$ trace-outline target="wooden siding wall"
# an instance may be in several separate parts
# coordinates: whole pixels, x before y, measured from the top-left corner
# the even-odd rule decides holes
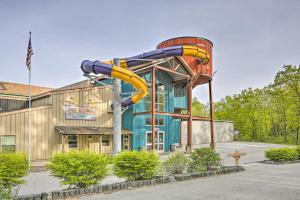
[[[53,117],[53,122],[54,126],[89,126],[112,127],[112,113],[107,111],[110,110],[108,102],[112,102],[112,90],[108,87],[94,87],[94,88],[78,90],[72,90],[61,92],[56,93],[52,95]],[[96,108],[96,121],[88,120],[65,120],[65,105],[83,106],[88,107],[92,107]]]
[[[111,110],[110,106],[108,102],[112,102],[112,88],[105,86],[100,87],[95,87],[91,88],[62,91],[52,94],[53,122],[53,126],[81,126],[104,127],[112,127],[113,119]],[[96,108],[96,121],[88,120],[65,120],[65,105],[83,106]],[[92,145],[94,143],[99,140],[96,138],[92,138],[92,141],[88,141],[88,136],[82,135],[78,137],[78,150],[85,150],[89,149],[98,152],[101,144],[96,145]],[[59,142],[58,148],[52,150],[55,152],[60,152],[62,149],[62,142]],[[55,137],[60,137],[60,141],[62,140],[60,134],[55,130],[53,130]],[[64,148],[67,152],[68,141],[69,140],[65,139]]]
[[[78,135],[77,142],[78,140],[78,147],[76,148],[71,148],[71,150],[68,146],[68,137],[69,136],[65,135],[64,142],[64,151],[82,151],[82,150],[94,152],[98,153],[109,154],[112,152],[112,137],[110,134],[109,146],[102,146],[102,135],[94,135],[89,137],[88,135]]]
[[[26,100],[21,100],[11,99],[1,98],[0,96],[0,113],[5,112],[13,111],[21,109],[26,108],[27,104]]]
[[[74,89],[77,89],[81,88],[82,89],[86,88],[90,88],[94,86],[93,83],[89,80],[85,80],[80,82],[79,82],[65,86],[54,90],[55,91],[62,91]]]
[[[51,95],[37,99],[32,100],[32,106],[33,108],[43,106],[47,106],[52,105],[52,99]]]
[[[52,130],[52,107],[46,107],[32,108],[32,127],[31,144],[32,142],[31,156],[32,160],[41,160],[49,158],[52,152],[52,150],[59,141],[57,141],[57,138],[53,137]],[[23,109],[25,110],[4,113],[0,114],[0,135],[16,135],[16,151],[21,152],[28,153],[28,123],[29,109]]]
[[[35,108],[32,108],[32,154],[31,156],[32,160],[44,160],[49,158],[54,152],[61,152],[62,148],[62,136],[55,130],[54,126],[91,126],[112,127],[112,113],[107,111],[111,110],[108,102],[112,102],[112,89],[108,87],[96,87],[87,89],[60,91],[53,94],[48,98],[43,101],[51,104],[50,106],[43,106]],[[29,109],[24,109],[22,110],[14,111],[12,112],[0,113],[0,135],[16,135],[16,151],[21,152],[28,153],[28,123]],[[65,105],[70,105],[81,106],[96,107],[96,121],[78,120],[65,120]],[[78,137],[79,149],[90,149],[99,153],[100,146],[98,136],[93,136],[90,141],[87,136],[83,136]],[[34,105],[43,105],[42,101],[39,102]],[[65,149],[67,146],[67,140],[65,140]],[[101,151],[107,151],[107,149],[101,149]],[[111,144],[109,148],[111,149]]]

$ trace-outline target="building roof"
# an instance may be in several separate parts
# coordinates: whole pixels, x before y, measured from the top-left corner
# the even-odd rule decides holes
[[[113,128],[111,127],[99,127],[81,126],[55,126],[55,128],[59,133],[67,135],[89,135],[106,134],[113,134]],[[132,134],[132,132],[126,129],[122,129],[121,132],[121,134]]]
[[[10,82],[1,82],[0,80],[0,95],[9,95],[18,96],[27,97],[29,92],[29,85],[25,84],[14,83]],[[49,91],[54,89],[52,88],[37,86],[32,85],[31,88],[32,97],[33,96],[38,95]]]

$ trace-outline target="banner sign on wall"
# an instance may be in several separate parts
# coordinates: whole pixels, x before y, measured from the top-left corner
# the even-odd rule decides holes
[[[90,107],[82,107],[69,105],[65,105],[65,119],[76,120],[96,120],[96,108]]]

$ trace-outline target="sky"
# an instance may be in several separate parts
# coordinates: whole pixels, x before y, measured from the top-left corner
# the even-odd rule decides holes
[[[275,75],[285,64],[300,65],[300,0],[213,0],[209,1],[195,0],[112,0],[108,1],[92,0],[59,0],[37,1],[30,0],[24,1],[0,0],[0,81],[28,83],[28,72],[25,64],[29,32],[32,31],[32,43],[34,54],[32,58],[32,84],[55,88],[83,80],[80,64],[82,60],[89,59],[106,60],[115,57],[126,57],[136,55],[147,51],[154,50],[157,44],[167,39],[182,36],[197,36],[206,38],[214,42],[213,55],[213,69],[216,73],[213,80],[214,99],[219,100],[224,96],[239,93],[241,89],[263,87],[272,82]],[[208,84],[196,87],[193,91],[193,95],[197,97],[203,102],[207,102],[208,92]]]

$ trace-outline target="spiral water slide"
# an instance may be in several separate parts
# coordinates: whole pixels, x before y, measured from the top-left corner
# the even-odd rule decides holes
[[[144,79],[139,76],[129,69],[130,67],[139,65],[144,64],[153,60],[157,60],[171,57],[180,56],[190,56],[198,58],[202,64],[207,64],[210,58],[207,52],[195,46],[185,45],[181,45],[179,46],[175,46],[164,48],[159,49],[128,58],[120,59],[120,66],[113,65],[111,61],[105,62],[85,60],[81,63],[81,67],[82,71],[86,74],[102,74],[125,81],[127,83],[131,84],[138,92],[132,96],[122,101],[122,107],[126,107],[133,104],[137,103],[144,98],[147,94],[147,85]]]

